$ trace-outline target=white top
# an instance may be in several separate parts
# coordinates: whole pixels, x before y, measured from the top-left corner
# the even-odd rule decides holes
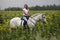
[[[29,9],[23,8],[24,13],[23,14],[23,15],[27,15],[29,11]]]

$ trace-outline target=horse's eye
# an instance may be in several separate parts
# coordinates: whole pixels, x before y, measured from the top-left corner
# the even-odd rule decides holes
[[[45,18],[44,16],[43,18]]]

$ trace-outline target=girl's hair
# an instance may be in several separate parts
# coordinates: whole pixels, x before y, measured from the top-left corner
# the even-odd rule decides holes
[[[27,3],[26,5],[25,3],[24,8],[29,9]]]

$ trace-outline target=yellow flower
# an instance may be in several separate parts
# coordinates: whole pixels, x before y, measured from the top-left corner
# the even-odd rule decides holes
[[[12,30],[10,27],[9,29],[10,33]]]
[[[0,25],[0,30],[2,30],[2,27]]]
[[[47,20],[45,25],[49,25],[48,24]]]

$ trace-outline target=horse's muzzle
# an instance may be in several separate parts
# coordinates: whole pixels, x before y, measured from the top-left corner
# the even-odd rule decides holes
[[[42,22],[45,24],[46,24],[46,22]]]

